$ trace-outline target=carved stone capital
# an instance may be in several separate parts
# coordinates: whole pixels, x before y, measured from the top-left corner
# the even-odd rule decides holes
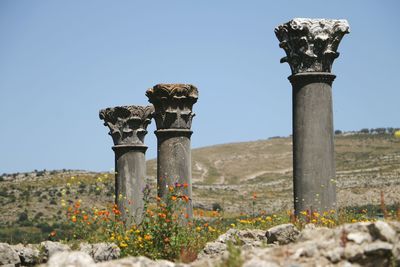
[[[120,106],[116,107],[102,109],[99,113],[100,119],[104,120],[104,125],[109,127],[110,131],[109,133],[113,139],[114,145],[118,146],[125,145],[131,145],[144,146],[144,138],[147,133],[146,129],[152,118],[154,110],[153,106]]]
[[[191,129],[192,118],[196,115],[192,111],[193,104],[197,102],[198,96],[198,91],[195,86],[188,84],[158,84],[147,90],[146,95],[149,99],[149,102],[153,104],[155,109],[154,115],[156,123],[157,129]]]
[[[337,51],[340,42],[344,35],[349,33],[349,23],[345,20],[319,19],[296,18],[275,28],[275,33],[280,43],[280,47],[286,51],[286,57],[281,58],[281,63],[286,62],[290,65],[292,74],[307,72],[331,72],[333,61],[340,55]]]

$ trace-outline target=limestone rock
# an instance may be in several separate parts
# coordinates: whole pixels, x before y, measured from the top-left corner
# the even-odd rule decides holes
[[[112,243],[103,243],[89,244],[85,243],[80,245],[80,251],[85,252],[91,256],[93,258],[95,262],[100,262],[107,261],[119,258],[120,254],[120,249],[116,244]]]
[[[292,224],[288,223],[290,224],[284,224],[276,226],[271,228],[266,232],[267,242],[268,244],[275,243],[282,245],[290,243],[296,241],[300,233],[296,227]]]
[[[18,255],[12,248],[9,244],[4,243],[0,243],[0,266],[4,266],[2,265],[9,266],[19,266],[20,262],[21,263],[20,259]]]
[[[74,252],[66,251],[61,251],[63,252],[58,251],[51,255],[49,260],[47,264],[47,267],[94,267],[95,265],[94,260],[87,253],[78,251],[72,251]]]
[[[64,244],[62,244],[58,242],[49,241],[45,241],[40,244],[43,248],[44,253],[44,257],[45,259],[49,259],[51,256],[58,252],[71,251],[71,248],[68,246]]]
[[[20,259],[22,265],[34,265],[40,263],[40,253],[39,249],[37,245],[32,245],[30,244],[26,245],[20,244],[15,245],[11,246],[13,250],[17,253]]]
[[[248,250],[257,247],[261,247],[268,240],[265,236],[265,231],[256,229],[250,230],[249,229],[243,230],[234,229],[230,229],[225,233],[218,237],[216,241],[207,243],[205,247],[199,254],[198,258],[200,259],[206,257],[215,257],[226,254],[228,241],[237,246],[241,246],[243,250],[244,249]]]
[[[129,257],[121,259],[105,262],[100,263],[96,264],[96,267],[151,267],[186,267],[189,265],[183,264],[176,264],[172,262],[164,260],[162,260],[154,261],[146,257],[141,256],[139,257]]]

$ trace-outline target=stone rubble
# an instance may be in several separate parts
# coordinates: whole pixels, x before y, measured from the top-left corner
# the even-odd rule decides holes
[[[116,245],[104,243],[94,244],[81,244],[80,251],[72,251],[68,246],[55,242],[44,242],[40,245],[20,245],[11,246],[0,242],[0,266],[31,266],[42,262],[34,262],[34,259],[45,260],[45,255],[50,255],[47,263],[43,267],[79,266],[96,267],[109,267],[113,266],[134,267],[201,267],[224,266],[229,256],[228,245],[230,243],[240,248],[241,252],[240,257],[244,267],[251,267],[268,266],[272,267],[287,266],[309,267],[320,266],[335,266],[339,267],[352,266],[378,266],[383,267],[400,266],[400,222],[390,222],[379,221],[375,222],[362,222],[342,225],[333,229],[308,225],[300,232],[291,224],[276,226],[267,231],[259,230],[245,230],[231,229],[214,241],[207,244],[195,262],[189,264],[177,263],[164,260],[155,261],[144,257],[130,257],[118,259],[120,252]],[[35,257],[39,252],[39,258]]]

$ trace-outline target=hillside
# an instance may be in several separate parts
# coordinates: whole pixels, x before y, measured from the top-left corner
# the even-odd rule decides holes
[[[292,208],[292,173],[291,138],[273,138],[273,139],[239,143],[226,144],[194,149],[192,153],[193,165],[193,197],[195,206],[210,209],[216,202],[228,213],[260,211],[274,212]],[[61,205],[67,206],[81,198],[83,205],[101,207],[113,201],[113,174],[78,171],[54,171],[2,176],[0,184],[0,221],[2,225],[11,224],[17,220],[21,222],[28,221],[39,223],[58,221],[65,217]],[[384,192],[386,203],[400,203],[400,140],[386,134],[357,134],[353,135],[336,135],[336,150],[338,197],[340,206],[352,206],[368,204],[379,204],[381,191]],[[156,160],[149,160],[148,165],[149,182],[155,186]],[[253,192],[257,197],[253,206]]]

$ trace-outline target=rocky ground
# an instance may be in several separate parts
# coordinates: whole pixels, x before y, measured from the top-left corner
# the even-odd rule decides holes
[[[54,242],[46,241],[39,245],[16,245],[0,244],[0,265],[15,266],[27,266],[41,263],[43,267],[76,266],[96,266],[100,267],[117,266],[131,267],[166,266],[190,266],[194,267],[233,266],[255,267],[262,266],[276,267],[283,266],[372,266],[400,266],[400,222],[391,221],[387,222],[379,221],[375,222],[363,222],[343,225],[333,229],[308,224],[301,232],[292,224],[279,225],[266,231],[258,230],[243,230],[231,229],[213,242],[208,243],[195,261],[187,264],[170,262],[165,260],[154,261],[144,257],[130,257],[119,259],[119,248],[113,244],[81,244],[78,249],[72,250],[69,246]]]

